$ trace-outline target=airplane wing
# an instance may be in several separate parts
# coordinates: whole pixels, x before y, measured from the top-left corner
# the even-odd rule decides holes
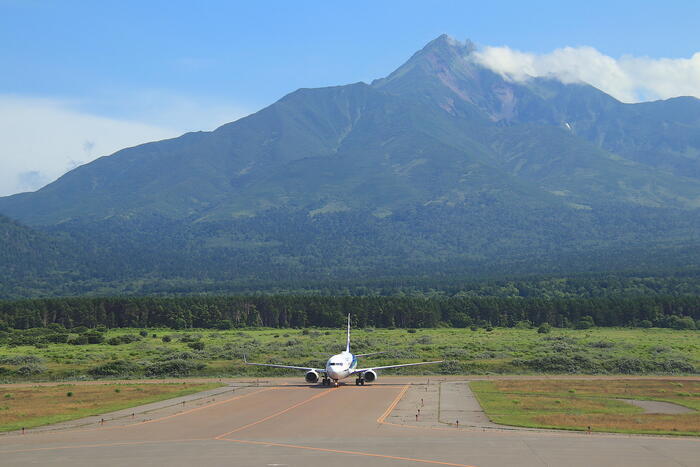
[[[309,367],[292,366],[275,364],[256,363],[248,362],[244,354],[244,363],[248,365],[263,366],[269,367],[289,369],[293,369],[305,371],[310,371],[312,370],[318,372],[316,373],[321,373],[325,374],[325,369],[321,369]]]
[[[403,364],[380,366],[357,369],[353,372],[353,374],[357,373],[361,373],[370,370],[377,370],[393,368],[413,366],[430,364],[441,363],[444,361],[432,361],[428,362],[423,362]]]

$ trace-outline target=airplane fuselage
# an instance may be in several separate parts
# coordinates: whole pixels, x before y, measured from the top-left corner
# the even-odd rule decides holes
[[[339,354],[330,357],[326,364],[326,373],[329,378],[335,381],[347,378],[352,375],[357,365],[357,359],[351,352],[344,351]]]

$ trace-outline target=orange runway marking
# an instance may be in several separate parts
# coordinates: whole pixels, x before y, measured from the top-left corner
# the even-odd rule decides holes
[[[316,451],[341,454],[357,455],[362,456],[382,458],[395,460],[417,462],[422,463],[443,465],[459,467],[476,467],[472,465],[424,459],[410,458],[406,457],[386,455],[371,453],[356,451],[352,451],[322,448],[279,443],[260,441],[254,441],[227,439],[220,439],[224,441],[246,444],[262,445],[289,448]]]
[[[213,438],[218,440],[223,438],[228,435],[238,432],[256,425],[264,422],[288,412],[296,408],[313,400],[328,394],[338,388],[333,388],[317,394],[311,397],[278,412],[263,418],[257,421],[248,424],[231,431],[222,434]]]

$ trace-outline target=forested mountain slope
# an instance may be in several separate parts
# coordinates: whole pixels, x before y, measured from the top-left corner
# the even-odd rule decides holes
[[[686,98],[627,105],[586,84],[565,84],[553,79],[512,80],[483,67],[474,56],[474,46],[441,35],[387,77],[373,82],[295,91],[258,112],[209,132],[188,133],[178,138],[128,148],[75,169],[39,191],[0,198],[0,212],[45,232],[58,244],[77,245],[77,272],[84,280],[72,290],[92,292],[119,282],[119,290],[158,290],[163,281],[176,281],[185,287],[224,280],[233,287],[308,281],[357,281],[396,277],[438,280],[450,276],[496,276],[507,273],[567,274],[581,272],[694,270],[698,262],[700,187],[700,99]],[[8,268],[21,268],[21,260],[9,244],[2,245]],[[69,254],[56,263],[47,252],[47,270],[63,269]]]

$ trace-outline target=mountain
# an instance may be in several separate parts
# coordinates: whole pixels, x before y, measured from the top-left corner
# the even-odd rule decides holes
[[[68,239],[85,249],[92,276],[108,282],[173,278],[180,280],[262,281],[431,276],[513,271],[517,263],[520,271],[604,270],[608,268],[649,268],[644,251],[679,247],[684,253],[667,262],[670,267],[695,265],[687,259],[688,245],[696,245],[700,202],[700,100],[688,97],[626,105],[586,83],[568,84],[546,77],[517,82],[479,65],[473,44],[440,35],[387,77],[372,82],[316,89],[299,89],[256,113],[209,132],[188,133],[180,137],[125,149],[79,167],[39,191],[0,198],[0,212],[57,238]]]

